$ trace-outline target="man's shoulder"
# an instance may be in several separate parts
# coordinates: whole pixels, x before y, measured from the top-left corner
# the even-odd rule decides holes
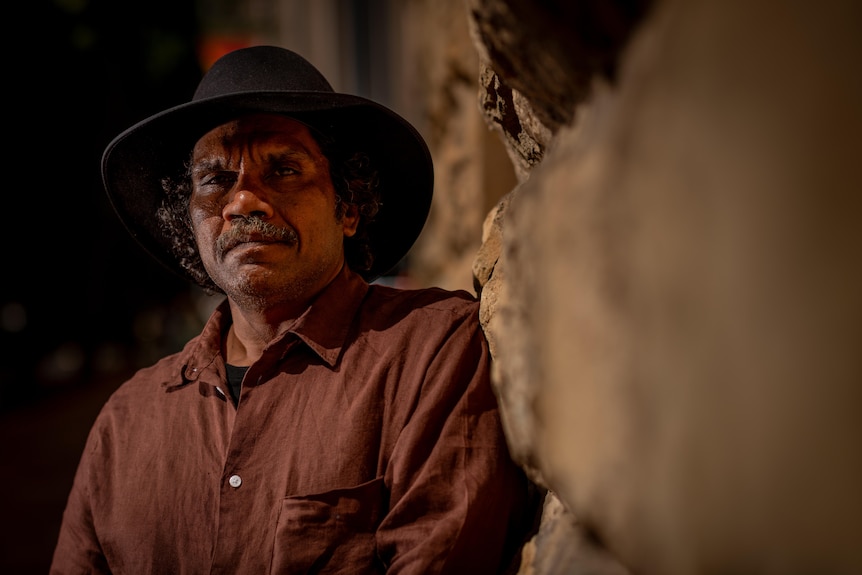
[[[189,346],[194,344],[199,338],[195,337],[187,343],[183,350],[167,354],[149,365],[137,368],[112,394],[111,401],[115,402],[139,399],[141,395],[150,395],[154,392],[163,391],[165,387],[182,381],[182,374]]]
[[[361,306],[359,320],[363,328],[385,331],[397,325],[400,332],[417,331],[425,332],[430,338],[434,331],[449,332],[455,324],[467,329],[473,329],[479,325],[479,303],[477,298],[468,292],[461,290],[450,290],[434,287],[411,289],[398,288],[382,285],[372,285]]]
[[[478,299],[472,294],[464,290],[449,290],[437,287],[412,288],[408,289],[382,285],[372,285],[369,290],[367,300],[371,304],[389,308],[406,310],[410,309],[436,311],[460,315],[470,315],[477,311],[479,303]]]
[[[384,286],[374,286],[368,293],[360,309],[352,331],[362,344],[351,349],[372,349],[382,357],[388,357],[400,363],[407,362],[413,365],[421,365],[434,360],[437,351],[446,346],[450,347],[449,356],[452,362],[457,354],[450,353],[453,346],[464,353],[474,353],[485,341],[479,319],[479,300],[468,292],[447,290],[438,288],[401,289]]]

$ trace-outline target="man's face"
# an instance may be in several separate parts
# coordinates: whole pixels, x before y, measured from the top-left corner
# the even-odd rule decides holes
[[[245,301],[264,307],[287,303],[304,304],[334,278],[344,263],[343,238],[354,234],[358,220],[355,208],[351,207],[342,219],[336,217],[336,198],[329,173],[329,164],[305,125],[290,118],[272,114],[256,114],[243,117],[215,128],[199,139],[193,150],[190,213],[195,236],[203,263],[214,281],[235,301]]]

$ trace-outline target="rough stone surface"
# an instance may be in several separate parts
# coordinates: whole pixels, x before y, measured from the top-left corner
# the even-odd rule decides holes
[[[528,101],[516,91],[506,86],[492,69],[483,64],[480,76],[482,88],[480,104],[491,127],[498,132],[505,142],[519,182],[526,180],[532,167],[541,161],[546,147],[552,138],[552,131],[541,122],[531,108]]]
[[[582,573],[592,551],[613,559],[594,572],[609,573],[624,564],[636,573],[862,573],[862,364],[858,359],[862,343],[862,182],[858,136],[862,131],[862,78],[855,69],[862,54],[862,6],[850,0],[804,3],[673,0],[657,3],[621,49],[614,74],[580,64],[543,65],[555,55],[553,31],[531,27],[544,16],[523,17],[522,2],[470,0],[471,18],[480,20],[478,40],[486,44],[476,79],[481,92],[512,85],[530,106],[485,106],[491,124],[506,127],[538,121],[548,129],[535,162],[522,162],[518,186],[485,221],[485,244],[472,266],[483,297],[482,321],[494,349],[496,385],[513,454],[537,482],[552,490],[539,533],[524,550],[521,574]],[[559,97],[546,82],[558,73],[571,74],[567,85],[582,87],[577,97]],[[516,133],[502,129],[512,158],[525,158]],[[531,4],[538,12],[556,3]]]
[[[615,77],[619,49],[647,9],[648,0],[609,1],[605,0],[548,0],[538,3],[528,0],[468,0],[470,29],[482,64],[480,71],[481,106],[490,125],[500,132],[507,144],[519,181],[525,180],[533,166],[539,163],[552,135],[562,126],[573,123],[577,106],[588,99],[592,79],[597,76],[609,79]]]
[[[503,244],[502,225],[507,208],[516,194],[516,189],[502,199],[488,215],[484,226],[482,247],[475,259],[473,268],[480,296],[480,321],[488,340],[492,356],[496,359],[502,355],[506,356],[506,361],[495,361],[493,365],[493,382],[500,404],[502,420],[513,459],[520,464],[534,482],[543,487],[547,487],[536,460],[535,416],[533,412],[536,388],[534,383],[540,376],[531,370],[538,370],[540,366],[530,358],[533,340],[528,337],[531,332],[524,306],[508,298],[506,288],[509,284],[506,278],[505,264],[500,258]],[[521,272],[528,270],[528,265],[518,266]]]
[[[543,509],[543,521],[537,535],[524,547],[519,574],[527,575],[627,575],[631,572],[595,541],[591,533],[576,521],[553,492],[548,492]]]

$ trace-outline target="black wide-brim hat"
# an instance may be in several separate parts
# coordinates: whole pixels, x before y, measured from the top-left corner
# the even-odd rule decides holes
[[[102,177],[109,198],[120,219],[134,238],[156,259],[178,274],[194,282],[194,278],[182,268],[171,249],[171,239],[160,228],[156,214],[164,197],[162,178],[177,176],[183,169],[197,140],[210,130],[245,113],[278,113],[292,116],[350,148],[367,152],[379,171],[382,206],[368,229],[374,260],[371,270],[358,272],[369,282],[392,270],[408,252],[420,234],[427,218],[433,193],[433,170],[431,156],[423,138],[410,123],[390,109],[363,97],[335,92],[323,75],[309,62],[294,52],[276,46],[256,46],[230,52],[215,62],[202,79],[191,101],[153,115],[121,133],[107,147],[102,156]]]

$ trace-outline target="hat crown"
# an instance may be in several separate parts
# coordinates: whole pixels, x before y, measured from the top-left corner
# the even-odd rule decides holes
[[[323,92],[332,93],[333,89],[324,76],[309,62],[301,56],[287,49],[271,46],[256,46],[233,51],[223,56],[214,63],[202,79],[192,99],[194,101],[244,92],[274,91],[279,92]]]

